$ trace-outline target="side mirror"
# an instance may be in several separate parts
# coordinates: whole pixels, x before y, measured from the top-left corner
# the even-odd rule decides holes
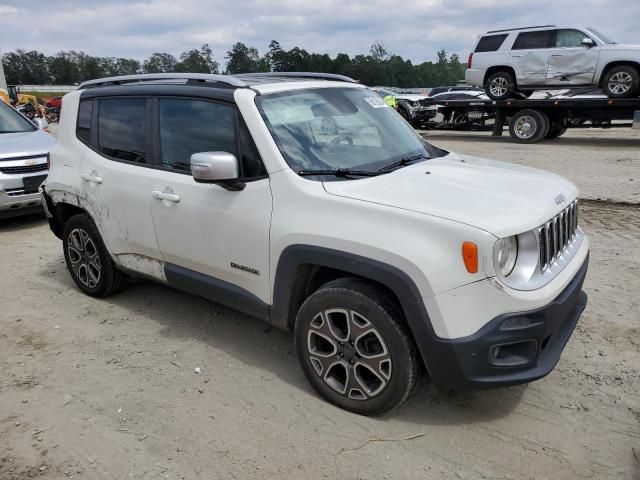
[[[590,38],[586,37],[582,39],[581,44],[586,47],[590,48],[595,46],[595,42]]]
[[[243,190],[246,184],[239,179],[239,162],[235,155],[225,152],[200,152],[192,155],[190,159],[190,164],[192,175],[195,181],[199,183],[210,183],[219,185],[228,190],[233,191]]]

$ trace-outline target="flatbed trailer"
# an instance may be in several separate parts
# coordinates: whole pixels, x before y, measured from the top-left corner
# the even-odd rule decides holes
[[[547,139],[559,137],[570,128],[596,128],[629,127],[640,128],[640,98],[624,99],[613,99],[594,97],[573,98],[569,97],[556,98],[552,97],[541,99],[515,99],[499,101],[477,99],[444,101],[439,111],[444,117],[443,122],[434,128],[442,129],[493,130],[493,136],[502,136],[505,125],[508,125],[510,135],[514,141],[521,143],[534,143]],[[488,125],[489,120],[493,120],[493,126]]]

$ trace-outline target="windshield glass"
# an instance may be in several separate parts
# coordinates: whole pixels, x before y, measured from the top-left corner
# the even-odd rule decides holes
[[[587,30],[593,34],[606,44],[614,44],[618,42],[616,42],[606,35],[603,34],[597,30],[593,28],[589,27]]]
[[[297,172],[304,171],[346,169],[374,172],[401,159],[420,155],[428,157],[442,156],[448,153],[430,145],[409,126],[395,110],[391,108],[373,91],[363,88],[320,88],[263,95],[256,97],[256,103],[275,141],[288,164]]]
[[[0,134],[5,133],[13,133],[33,131],[37,128],[25,118],[18,113],[11,107],[2,101],[0,99]]]

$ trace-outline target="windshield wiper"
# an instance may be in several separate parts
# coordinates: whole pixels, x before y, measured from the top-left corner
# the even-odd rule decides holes
[[[296,172],[301,176],[325,175],[339,177],[343,178],[346,177],[372,177],[386,172],[376,172],[357,170],[343,169],[339,168],[334,170],[329,169],[319,170],[303,170]]]
[[[397,161],[383,167],[378,170],[377,173],[387,173],[399,168],[410,164],[418,160],[422,159],[427,160],[433,157],[423,154],[419,154],[405,157]]]

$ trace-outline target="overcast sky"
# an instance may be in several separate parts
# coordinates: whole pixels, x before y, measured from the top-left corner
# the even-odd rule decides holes
[[[50,54],[63,50],[81,50],[93,55],[127,57],[144,59],[154,52],[167,52],[177,55],[183,50],[207,43],[212,47],[217,61],[223,64],[225,54],[232,44],[239,41],[265,52],[270,41],[276,38],[286,50],[298,46],[313,52],[335,54],[341,52],[350,54],[366,53],[372,43],[380,41],[391,51],[417,63],[433,59],[437,50],[443,48],[465,59],[477,35],[490,29],[547,24],[595,26],[619,42],[640,43],[637,23],[640,16],[640,1],[636,0],[535,0],[345,0],[161,0],[139,1],[107,0],[0,0],[0,47],[6,52],[17,48],[34,49]]]

